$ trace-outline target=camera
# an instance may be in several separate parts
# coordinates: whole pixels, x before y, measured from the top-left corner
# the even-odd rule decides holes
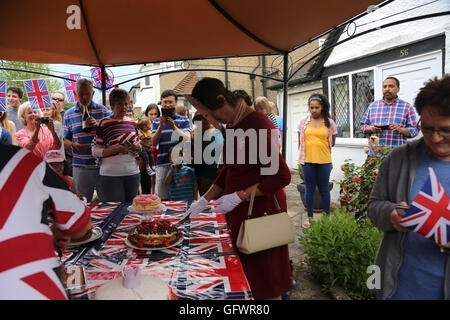
[[[173,119],[175,118],[175,108],[162,108],[161,110],[162,116],[169,117]]]
[[[40,120],[41,124],[45,124],[49,123],[49,117],[41,117],[41,122]]]

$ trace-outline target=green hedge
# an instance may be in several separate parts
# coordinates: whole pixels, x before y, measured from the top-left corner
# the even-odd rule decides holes
[[[320,220],[311,222],[311,229],[304,229],[304,234],[299,240],[304,246],[308,264],[311,268],[312,275],[320,282],[325,290],[335,285],[342,287],[353,297],[358,296],[364,298],[373,298],[372,294],[367,288],[366,283],[367,279],[370,275],[366,273],[367,267],[374,264],[375,256],[382,236],[382,232],[375,228],[366,217],[356,220],[343,209],[336,209],[330,217],[324,214]]]

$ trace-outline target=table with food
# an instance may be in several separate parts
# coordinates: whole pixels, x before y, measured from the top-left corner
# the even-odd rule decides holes
[[[71,243],[62,255],[62,278],[70,299],[218,299],[252,299],[252,295],[235,247],[232,242],[230,233],[224,214],[211,212],[210,207],[194,218],[186,217],[187,203],[178,201],[160,201],[158,197],[153,195],[136,196],[133,203],[106,202],[102,203],[93,202],[88,204],[94,227],[86,236]]]

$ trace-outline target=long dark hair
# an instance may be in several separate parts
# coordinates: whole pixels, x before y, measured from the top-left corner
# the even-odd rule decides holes
[[[316,101],[322,106],[321,115],[323,117],[326,127],[329,128],[330,126],[330,112],[329,114],[330,108],[330,104],[327,97],[325,95],[316,93],[310,96],[308,100],[308,108],[311,101],[314,100]]]
[[[153,104],[149,104],[146,109],[144,113],[145,116],[148,117],[148,113],[153,109],[155,109],[157,112],[157,117],[160,117],[160,112],[159,108],[157,104],[151,103]]]

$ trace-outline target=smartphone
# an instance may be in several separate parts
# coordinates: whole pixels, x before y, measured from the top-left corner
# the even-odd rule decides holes
[[[395,210],[396,209],[408,210],[410,207],[409,206],[399,205],[398,204],[395,206]]]
[[[376,125],[374,126],[382,130],[388,130],[389,129],[389,125]]]
[[[173,119],[175,118],[175,108],[162,108],[161,111],[162,116],[169,117]]]

